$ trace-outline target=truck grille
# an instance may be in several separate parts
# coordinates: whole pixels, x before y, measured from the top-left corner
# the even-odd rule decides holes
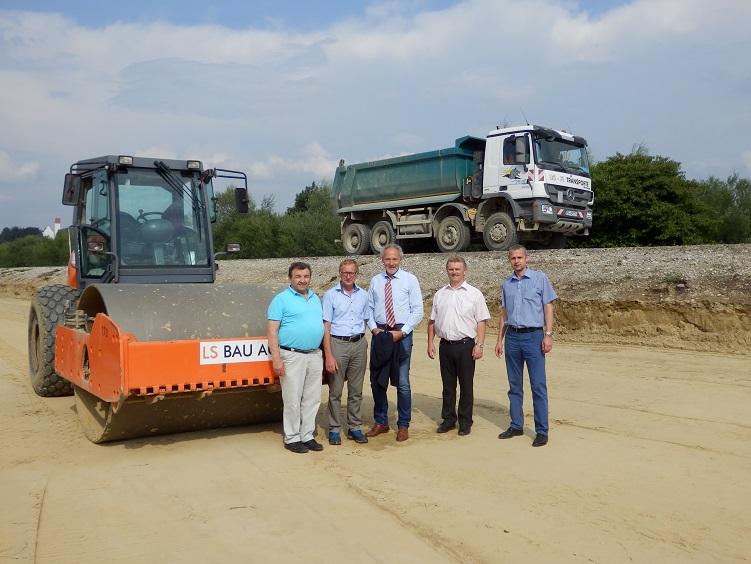
[[[592,195],[590,191],[582,189],[561,187],[546,183],[545,188],[550,198],[551,202],[570,207],[587,207]]]

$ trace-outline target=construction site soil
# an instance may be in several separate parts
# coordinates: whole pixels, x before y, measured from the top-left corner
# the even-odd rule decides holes
[[[696,246],[530,251],[530,267],[547,273],[559,296],[555,309],[556,341],[561,342],[644,346],[748,355],[751,348],[751,245]],[[468,281],[483,291],[493,314],[490,330],[497,329],[501,281],[511,273],[505,253],[478,252],[463,254],[469,265]],[[217,279],[218,283],[251,283],[284,282],[291,259],[221,260]],[[66,269],[61,267],[0,269],[0,293],[12,297],[30,298],[36,286],[65,282]],[[407,254],[402,266],[417,276],[423,290],[427,318],[433,294],[446,282],[445,269],[446,254]],[[319,295],[336,283],[338,266],[343,257],[299,258],[310,263],[313,271],[312,287]],[[367,287],[370,278],[383,268],[377,256],[357,257],[361,273],[358,283]]]
[[[751,358],[751,246],[723,246],[539,251],[531,252],[531,267],[547,272],[559,294],[553,351],[546,358],[550,404],[550,443],[543,448],[531,448],[535,433],[531,392],[525,381],[524,435],[507,441],[496,438],[510,423],[505,363],[488,348],[475,367],[472,434],[436,433],[442,418],[442,386],[438,360],[428,358],[425,322],[415,333],[411,365],[412,415],[407,442],[396,442],[394,429],[361,445],[349,439],[336,446],[329,445],[328,387],[323,387],[315,434],[325,449],[302,456],[284,450],[281,422],[92,444],[83,435],[74,397],[39,398],[30,385],[27,337],[29,298],[37,286],[65,282],[65,268],[0,269],[0,562],[34,562],[40,564],[158,562],[162,564],[245,562],[480,563],[747,562],[751,553],[751,507],[747,480],[751,469]],[[511,273],[504,253],[466,253],[470,282],[483,290],[495,316],[486,343],[496,342],[500,281]],[[291,259],[222,261],[218,278],[220,283],[284,283]],[[418,275],[428,308],[435,290],[445,283],[445,254],[407,255],[403,266]],[[314,290],[321,293],[335,283],[340,257],[311,258]],[[362,286],[383,268],[377,256],[360,257]],[[362,395],[363,430],[373,425],[373,396],[368,384]],[[393,426],[397,412],[392,389],[390,413]]]

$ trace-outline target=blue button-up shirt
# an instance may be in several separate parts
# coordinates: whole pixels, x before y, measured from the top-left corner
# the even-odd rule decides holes
[[[352,295],[347,294],[342,288],[340,282],[325,293],[322,300],[323,314],[323,321],[331,323],[330,333],[335,336],[348,337],[364,333],[366,320],[368,316],[367,311],[368,299],[366,291],[355,284]]]
[[[423,309],[423,299],[418,280],[414,275],[399,268],[395,273],[391,283],[392,291],[392,298],[396,324],[403,324],[401,330],[406,334],[411,333],[421,320],[424,314]],[[373,277],[370,282],[368,293],[368,326],[372,332],[378,324],[385,325],[386,321],[384,289],[388,274],[384,272]]]
[[[544,273],[527,268],[525,272],[520,279],[514,273],[502,283],[502,306],[505,310],[507,317],[506,324],[511,326],[524,328],[531,327],[545,327],[545,322],[543,306],[558,298],[547,277]]]

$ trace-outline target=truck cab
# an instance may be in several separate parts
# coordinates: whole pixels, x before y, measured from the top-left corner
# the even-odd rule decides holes
[[[586,141],[582,138],[563,132],[537,126],[528,126],[499,130],[488,135],[485,149],[482,186],[483,199],[490,202],[502,195],[510,205],[518,222],[518,230],[528,235],[525,239],[532,241],[550,238],[551,233],[564,235],[575,234],[586,234],[592,223],[591,207],[594,201]]]

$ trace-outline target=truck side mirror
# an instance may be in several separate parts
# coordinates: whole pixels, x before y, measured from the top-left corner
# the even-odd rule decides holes
[[[249,210],[249,197],[248,192],[246,188],[235,188],[235,194],[236,208],[239,213],[243,214],[247,214]]]
[[[82,187],[82,176],[69,173],[65,175],[64,188],[62,200],[62,205],[75,205],[79,204]]]

